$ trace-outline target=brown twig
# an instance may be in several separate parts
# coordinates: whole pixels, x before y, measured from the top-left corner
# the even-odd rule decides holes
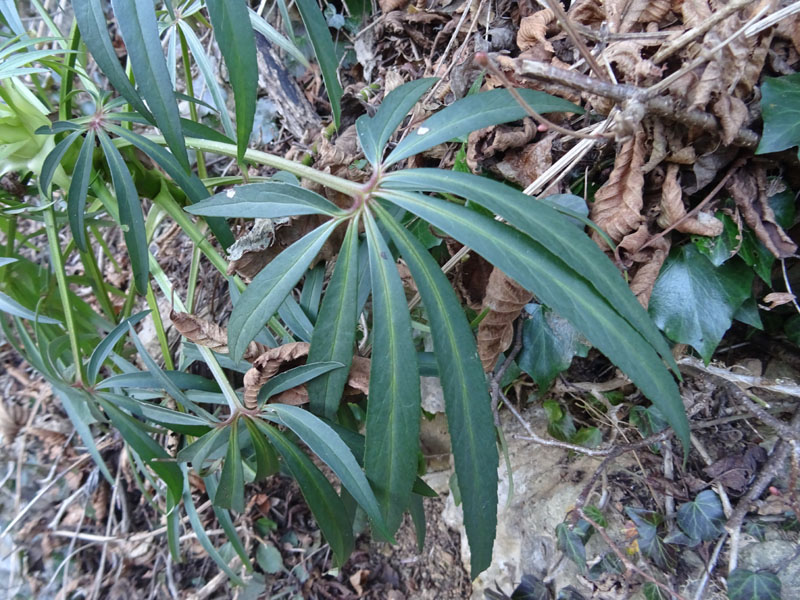
[[[552,11],[563,28],[587,64],[599,79],[607,79],[605,72],[597,62],[595,58],[589,50],[569,17],[564,10],[560,0],[539,0],[540,4],[544,5]]]
[[[722,129],[718,119],[714,116],[699,109],[686,109],[677,101],[668,96],[647,97],[647,89],[625,84],[613,84],[537,61],[523,59],[516,61],[517,75],[532,77],[589,93],[607,97],[619,103],[633,102],[642,106],[645,112],[662,117],[713,133],[719,133]],[[750,148],[757,147],[759,137],[756,133],[746,128],[741,128],[734,138],[732,145]]]

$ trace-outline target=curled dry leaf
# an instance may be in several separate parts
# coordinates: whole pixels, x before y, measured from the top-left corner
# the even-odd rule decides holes
[[[410,0],[379,0],[379,5],[381,9],[382,13],[386,14],[393,11],[398,10],[402,10],[408,5]]]
[[[257,400],[259,391],[271,378],[284,371],[305,364],[308,354],[310,344],[303,342],[293,342],[266,351],[253,362],[253,367],[244,375],[244,400],[247,407],[252,409],[257,406]],[[367,395],[369,387],[369,378],[370,360],[359,356],[354,356],[344,394],[349,395],[361,393]],[[308,402],[308,395],[305,386],[301,385],[281,393],[270,399],[270,402],[298,405]]]
[[[633,137],[623,144],[616,158],[614,166],[607,182],[596,192],[590,215],[591,219],[615,241],[620,241],[625,235],[638,229],[643,221],[641,213],[643,204],[642,195],[644,177],[641,170],[644,163],[644,147],[645,135],[643,129],[639,128]],[[602,247],[607,246],[600,236],[593,234],[593,239]]]
[[[747,107],[743,101],[730,95],[724,95],[715,102],[712,107],[712,111],[719,119],[722,126],[722,140],[724,144],[728,145],[732,143],[740,128],[744,125],[748,115],[748,111]]]
[[[509,347],[513,338],[513,322],[519,315],[523,307],[531,301],[533,294],[495,267],[492,271],[489,278],[484,299],[484,310],[488,307],[489,311],[479,325],[477,340],[478,352],[484,369],[487,373],[494,367],[499,355]]]
[[[771,310],[777,307],[794,302],[796,298],[794,294],[786,292],[775,292],[768,294],[763,298],[763,302],[767,305],[767,310]]]
[[[604,4],[594,0],[579,0],[576,2],[572,3],[567,13],[570,19],[575,22],[588,26],[593,25],[599,25],[607,19]]]
[[[537,127],[531,118],[525,118],[520,126],[499,125],[476,131],[470,134],[468,138],[467,155],[467,164],[473,172],[478,169],[479,163],[509,149],[520,148],[532,140],[537,135]]]
[[[555,15],[551,9],[544,9],[521,19],[516,42],[518,47],[521,51],[525,51],[534,46],[541,45],[550,53],[554,52],[553,46],[546,39],[548,26],[555,21]]]
[[[756,236],[775,257],[782,259],[791,257],[797,250],[797,246],[775,220],[774,212],[768,203],[766,173],[763,168],[756,168],[752,173],[741,169],[725,185],[734,200],[748,226],[753,230]]]
[[[632,40],[624,40],[611,43],[604,51],[603,55],[611,64],[615,64],[624,81],[640,86],[644,80],[654,81],[660,78],[662,70],[650,61],[642,58],[641,53],[645,44]]]
[[[170,314],[170,319],[179,333],[190,341],[201,346],[207,347],[213,351],[222,354],[227,354],[229,350],[227,344],[227,333],[226,329],[212,322],[188,313],[178,312],[172,310]],[[267,346],[254,341],[249,344],[243,357],[247,361],[251,362],[268,350]]]
[[[542,139],[521,149],[508,152],[499,163],[495,164],[495,169],[507,180],[511,181],[524,188],[532,183],[552,165],[552,144],[557,134],[549,134]]]
[[[662,184],[661,205],[661,214],[658,219],[658,225],[665,229],[677,223],[676,230],[683,233],[714,237],[721,235],[724,225],[712,215],[700,212],[696,217],[685,218],[686,210],[684,205],[682,189],[678,178],[679,166],[675,164],[669,164]]]
[[[626,237],[619,245],[619,252],[633,252],[626,257],[626,262],[634,265],[631,270],[635,269],[630,282],[630,288],[643,307],[647,309],[652,291],[661,269],[668,255],[671,245],[668,237],[662,237],[656,240],[643,250],[636,250],[650,238],[647,225],[643,224],[640,229]]]

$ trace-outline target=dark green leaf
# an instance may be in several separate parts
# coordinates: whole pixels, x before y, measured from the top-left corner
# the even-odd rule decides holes
[[[126,164],[119,152],[102,129],[97,132],[112,178],[118,204],[120,219],[137,290],[144,295],[147,288],[149,274],[148,253],[145,225],[137,191],[133,180]]]
[[[580,445],[589,448],[594,448],[599,446],[602,442],[602,434],[598,428],[594,427],[582,427],[571,437],[569,441],[574,444]]]
[[[277,472],[279,469],[278,459],[275,451],[265,438],[263,434],[257,427],[250,418],[245,417],[245,424],[254,447],[256,463],[256,473],[254,482],[257,482]]]
[[[234,422],[231,426],[226,455],[217,490],[213,500],[217,506],[240,512],[244,511],[244,479],[243,464],[239,445],[238,422]]]
[[[137,84],[144,97],[167,144],[178,161],[185,170],[190,171],[188,158],[180,125],[180,116],[159,36],[154,6],[152,0],[111,0],[119,28],[128,51],[128,55]]]
[[[118,341],[129,331],[128,325],[134,325],[140,321],[151,312],[148,310],[144,310],[122,321],[98,344],[91,354],[87,367],[87,380],[90,384],[94,384],[97,380],[100,369]]]
[[[716,493],[710,490],[704,490],[698,494],[694,500],[683,504],[678,508],[676,516],[677,523],[686,534],[693,538],[698,538],[705,541],[711,541],[717,538],[723,531],[722,527],[725,518],[721,503]]]
[[[745,569],[738,568],[729,575],[727,583],[729,600],[781,600],[781,583],[779,578],[772,573],[763,571],[755,572]]]
[[[520,368],[532,377],[542,392],[548,389],[555,377],[570,366],[572,359],[579,351],[581,344],[580,335],[570,323],[540,304],[529,304],[524,308],[531,318],[524,320],[522,337],[523,347],[517,359]]]
[[[209,456],[226,444],[229,438],[231,426],[215,428],[178,452],[176,459],[179,463],[187,462],[191,462],[195,470],[199,472],[203,469],[203,465]]]
[[[543,403],[543,407],[548,417],[548,423],[547,430],[550,435],[555,438],[562,441],[570,441],[576,432],[576,428],[569,412],[565,410],[555,400],[548,400]]]
[[[297,186],[279,182],[265,182],[238,186],[217,194],[186,208],[187,212],[198,215],[211,216],[253,218],[277,218],[309,214],[322,214],[334,217],[346,214],[330,201],[311,191]]]
[[[235,99],[238,161],[243,161],[253,126],[256,104],[258,77],[255,40],[252,29],[249,25],[250,17],[247,4],[244,0],[206,0],[206,4],[214,31],[214,35],[226,64]],[[224,106],[219,110],[225,110]]]
[[[586,552],[584,544],[578,535],[570,529],[568,523],[561,523],[556,527],[556,531],[558,542],[558,548],[567,555],[567,557],[575,563],[580,569],[582,573],[586,571]]]
[[[388,166],[437,145],[489,126],[519,120],[527,116],[526,112],[506,89],[497,89],[465,97],[459,100],[425,120],[415,131],[411,133],[390,153],[384,164]],[[567,101],[542,92],[525,89],[516,90],[530,106],[540,113],[561,112],[583,113],[583,109]]]
[[[217,506],[212,506],[214,512],[221,527],[225,533],[231,546],[240,558],[248,571],[252,572],[253,568],[249,558],[249,554],[238,534],[232,518],[230,512]],[[210,498],[215,497],[218,486],[218,478],[217,474],[211,474],[203,478],[203,480]]]
[[[95,61],[114,88],[132,105],[135,110],[149,121],[154,122],[153,117],[123,70],[108,34],[108,25],[101,0],[74,0],[72,4],[75,14],[75,18],[81,33],[82,39],[93,56]]]
[[[62,140],[52,149],[43,162],[39,178],[39,187],[43,195],[48,198],[52,198],[50,188],[53,177],[67,151],[81,134],[83,130],[79,130],[71,133]]]
[[[338,361],[344,368],[332,371],[310,382],[307,386],[311,410],[332,420],[335,415],[348,378],[354,350],[355,332],[357,319],[358,233],[359,220],[355,218],[350,222],[314,328],[308,358],[308,362]]]
[[[718,237],[693,236],[692,240],[699,252],[707,257],[714,266],[720,266],[737,254],[742,244],[741,233],[737,225],[730,216],[720,210],[714,216],[723,223],[723,232]]]
[[[201,432],[208,429],[213,423],[189,413],[176,411],[156,404],[122,395],[107,393],[103,393],[102,397],[146,421],[158,423],[167,426],[179,426],[175,431],[180,431],[182,426],[192,426],[192,430],[196,430],[199,426]]]
[[[496,523],[495,516],[497,480],[496,476],[498,460],[495,441],[495,432],[486,382],[471,329],[452,287],[433,258],[414,237],[408,234],[388,213],[378,206],[376,210],[404,259],[417,285],[428,315],[443,390],[456,470],[459,480],[464,513],[464,522],[470,544],[472,577],[476,576],[490,565]]]
[[[418,552],[422,552],[424,548],[424,544],[426,536],[426,521],[423,502],[423,496],[416,494],[412,494],[409,506],[409,510],[414,524],[417,544]]]
[[[90,129],[85,137],[72,174],[67,201],[67,209],[71,231],[77,247],[83,252],[87,252],[87,246],[84,222],[86,201],[92,168],[92,161],[95,144],[95,132]]]
[[[106,123],[105,128],[134,145],[149,156],[171,176],[193,203],[198,203],[209,197],[209,193],[199,178],[192,173],[188,173],[183,169],[174,156],[158,145],[143,136],[122,127]],[[226,222],[222,219],[212,218],[206,220],[220,243],[226,248],[234,242],[233,236]]]
[[[298,0],[296,4],[305,26],[316,56],[330,102],[335,127],[338,129],[340,123],[341,111],[340,103],[342,94],[342,89],[337,77],[338,57],[326,22],[315,0]]]
[[[420,385],[415,349],[411,335],[411,323],[404,290],[393,258],[369,211],[365,211],[365,219],[373,297],[372,333],[373,349],[370,373],[369,400],[367,410],[365,461],[366,473],[376,492],[383,516],[391,533],[397,530],[407,507],[416,473],[416,456],[419,445]]]
[[[189,477],[185,477],[183,496],[185,509],[191,525],[200,543],[212,559],[231,580],[236,585],[244,585],[242,579],[228,566],[228,562],[222,558],[216,548],[214,547],[205,531],[205,526],[198,514],[192,498],[192,494],[191,487],[189,483]],[[186,470],[181,470],[184,474]]]
[[[740,261],[730,261],[716,268],[698,252],[694,245],[686,245],[673,250],[662,268],[650,299],[649,310],[655,322],[673,341],[690,345],[698,351],[705,361],[709,361],[715,349],[732,322],[734,314],[751,292],[752,274]]]
[[[549,588],[539,579],[531,575],[523,575],[520,583],[512,593],[511,600],[550,600],[551,596]]]
[[[419,99],[435,82],[437,78],[422,78],[404,84],[395,89],[386,96],[373,117],[363,115],[356,120],[356,128],[360,143],[366,157],[374,167],[380,164],[386,145],[394,132]]]
[[[147,465],[162,479],[172,493],[180,497],[183,486],[183,475],[176,462],[171,462],[172,458],[162,447],[153,440],[141,426],[140,422],[122,411],[113,404],[101,397],[96,398],[110,418],[115,427],[120,433],[126,442]]]
[[[620,574],[624,572],[624,566],[617,556],[617,555],[612,552],[607,552],[602,556],[601,560],[590,567],[589,572],[589,579],[596,580],[600,579],[609,574]]]
[[[797,73],[779,78],[766,77],[761,87],[761,106],[764,123],[764,131],[755,154],[760,154],[780,151],[800,144],[800,74]]]
[[[62,383],[50,380],[51,386],[59,398],[66,413],[96,464],[108,482],[113,484],[113,479],[98,450],[90,428],[90,420],[86,416],[85,405],[89,400],[85,392]]]
[[[341,363],[330,361],[328,362],[308,362],[304,365],[299,366],[284,372],[280,373],[269,380],[264,386],[259,394],[259,399],[263,398],[265,400],[282,392],[310,381],[320,376],[343,367]]]
[[[759,312],[757,300],[750,295],[737,310],[733,316],[734,319],[738,321],[760,330],[764,328]]]
[[[548,306],[557,306],[561,315],[574,324],[589,341],[607,356],[628,375],[644,394],[660,407],[686,448],[689,443],[689,429],[681,398],[674,380],[651,345],[586,280],[576,274],[545,247],[514,229],[463,207],[417,194],[381,191],[382,196],[416,214],[474,249],[478,253],[525,287],[533,291]]]
[[[230,357],[237,361],[242,357],[247,346],[272,316],[303,275],[309,265],[332,232],[339,225],[339,221],[328,221],[293,244],[274,259],[256,276],[248,287],[242,294],[232,312],[228,327],[228,334]]]
[[[575,229],[564,216],[559,214],[550,206],[501,183],[466,173],[457,173],[436,169],[411,169],[390,174],[385,180],[386,185],[393,188],[442,192],[460,195],[502,217],[562,261],[593,286],[622,317],[628,321],[674,371],[678,373],[677,367],[665,339],[628,287],[617,268],[588,236],[576,234]],[[554,308],[562,305],[545,303]]]
[[[33,311],[26,308],[5,293],[0,292],[0,311],[26,319],[31,320],[37,320],[41,323],[50,324],[61,324],[61,322],[55,319],[41,315],[38,315]]]
[[[347,490],[370,517],[376,532],[388,540],[392,540],[392,535],[383,521],[378,503],[367,480],[350,450],[333,429],[311,413],[295,406],[275,404],[265,407],[264,416],[276,421],[292,430],[309,448],[316,455],[332,469]]]
[[[96,384],[95,389],[123,388],[136,389],[167,390],[168,385],[171,393],[174,392],[173,386],[179,390],[193,389],[213,392],[218,390],[217,384],[213,381],[199,375],[177,371],[164,371],[159,369],[158,373],[148,371],[124,373],[107,378]],[[168,384],[164,381],[164,377],[168,380]]]
[[[285,438],[279,431],[258,419],[255,424],[264,432],[281,455],[287,467],[297,482],[323,534],[330,545],[338,565],[343,565],[353,548],[353,539],[351,527],[349,522],[342,523],[342,517],[345,513],[345,507],[331,484],[307,456]]]

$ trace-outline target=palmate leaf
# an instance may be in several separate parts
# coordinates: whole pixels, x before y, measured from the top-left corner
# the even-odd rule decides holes
[[[343,91],[337,77],[338,57],[327,24],[315,0],[297,0],[296,4],[307,31],[317,59],[331,106],[335,128],[339,127],[341,115],[341,98]]]
[[[506,89],[496,89],[465,97],[455,102],[427,119],[412,133],[396,146],[383,163],[388,166],[442,143],[485,127],[519,120],[527,116],[526,112]],[[567,101],[542,92],[524,89],[518,89],[517,91],[528,104],[540,113],[555,112],[570,112],[582,115],[583,109]]]
[[[339,496],[331,484],[309,458],[276,429],[260,420],[255,420],[256,425],[264,432],[283,459],[289,471],[297,482],[323,534],[331,547],[338,565],[342,565],[353,550],[353,536],[350,522],[341,519],[345,512],[345,508]]]
[[[383,183],[387,188],[423,191],[442,192],[459,195],[492,211],[538,242],[592,284],[625,319],[649,342],[677,374],[678,370],[665,339],[636,298],[629,289],[617,268],[588,236],[576,234],[574,225],[551,207],[504,184],[471,174],[437,169],[409,169],[387,175]]]
[[[330,419],[335,416],[348,378],[353,356],[356,324],[358,316],[357,294],[358,262],[358,231],[359,221],[357,217],[350,222],[313,331],[308,358],[308,362],[336,361],[342,364],[344,368],[326,373],[307,384],[311,411]]]
[[[378,195],[421,217],[436,227],[473,248],[478,253],[526,288],[536,293],[543,303],[558,308],[558,313],[571,322],[595,346],[626,373],[642,392],[658,406],[687,449],[689,445],[689,427],[677,385],[653,348],[609,303],[587,280],[577,274],[544,246],[512,228],[469,209],[434,198],[416,194],[379,190]]]
[[[189,213],[205,216],[213,216],[237,218],[277,218],[310,214],[321,214],[336,217],[344,216],[345,212],[325,198],[309,190],[290,184],[279,182],[265,182],[237,186],[214,195],[186,209]]]
[[[446,403],[446,412],[464,513],[464,522],[470,545],[472,578],[490,566],[496,525],[498,455],[495,442],[496,438],[486,381],[469,324],[450,284],[435,261],[422,245],[379,206],[373,206],[404,258],[418,288],[427,312]]]
[[[189,170],[189,161],[180,126],[180,117],[159,36],[154,6],[151,0],[112,0],[112,4],[122,36],[127,48],[130,61],[139,89],[149,105],[156,122],[173,154],[184,169]]]
[[[340,222],[335,219],[325,223],[302,238],[281,253],[260,272],[242,294],[232,312],[228,327],[228,339],[231,359],[237,360],[242,357],[247,346],[255,337],[267,321],[275,312],[303,275],[307,268],[327,239]]]
[[[271,404],[263,411],[262,416],[287,427],[297,435],[309,448],[317,456],[332,469],[347,490],[364,510],[371,521],[376,532],[386,540],[392,541],[392,536],[383,520],[378,503],[368,482],[351,451],[331,427],[309,412],[291,405]]]
[[[694,500],[683,504],[677,510],[676,518],[679,526],[689,537],[709,541],[716,539],[723,531],[722,527],[725,517],[720,499],[715,492],[707,489],[698,494]]]
[[[110,170],[118,204],[120,219],[137,290],[143,294],[147,287],[149,273],[147,240],[142,209],[134,182],[122,157],[105,132],[100,128],[97,133]]]
[[[244,0],[206,0],[206,4],[214,31],[214,35],[226,64],[235,100],[238,160],[242,161],[249,142],[255,113],[258,76],[255,41],[252,28],[247,26],[250,19],[249,10]]]
[[[111,84],[131,105],[135,110],[153,124],[156,120],[147,108],[139,94],[129,80],[121,66],[108,34],[108,24],[102,6],[102,0],[73,0],[73,8],[82,39],[91,53],[96,62]]]
[[[755,572],[740,568],[735,570],[729,575],[727,583],[729,600],[781,600],[781,581],[775,574],[763,571]]]
[[[71,231],[77,247],[83,252],[87,251],[86,233],[84,223],[86,201],[92,168],[92,159],[95,146],[95,132],[90,129],[85,137],[73,171],[68,194],[67,210]]]
[[[394,132],[419,99],[435,82],[437,78],[423,78],[406,83],[398,87],[386,96],[374,116],[363,115],[356,120],[356,128],[360,144],[366,157],[373,167],[377,167],[381,162],[386,145]]]
[[[404,291],[394,260],[370,212],[365,210],[365,229],[368,243],[373,305],[373,343],[366,425],[366,443],[364,459],[367,476],[375,489],[384,518],[391,532],[396,531],[407,508],[416,474],[416,461],[410,458],[416,456],[419,447],[420,385],[416,354],[411,335],[411,323]]]
[[[567,555],[567,557],[571,560],[578,566],[582,573],[586,573],[586,551],[584,543],[576,532],[570,529],[568,524],[562,522],[556,527],[556,531],[558,542],[558,548]]]

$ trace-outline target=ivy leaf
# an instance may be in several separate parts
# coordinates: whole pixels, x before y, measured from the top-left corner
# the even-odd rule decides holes
[[[556,531],[558,542],[558,548],[567,555],[567,557],[575,563],[580,568],[581,572],[586,572],[586,552],[584,544],[580,537],[574,531],[570,530],[568,524],[562,522],[556,527]]]
[[[550,592],[546,585],[539,579],[531,575],[523,575],[520,583],[511,595],[511,600],[549,600],[551,596]]]
[[[780,600],[781,596],[781,584],[780,580],[776,575],[766,572],[755,572],[740,568],[733,571],[728,578],[728,594],[730,600]]]
[[[533,378],[541,391],[546,390],[558,374],[570,367],[573,357],[580,352],[582,344],[580,334],[570,323],[541,304],[532,303],[526,306],[525,311],[532,317],[524,321],[522,335],[523,347],[517,360],[520,367]]]
[[[674,250],[667,259],[656,283],[651,297],[649,309],[654,321],[673,341],[690,345],[698,351],[705,362],[709,361],[720,340],[731,325],[735,312],[750,295],[753,275],[740,261],[731,261],[716,268],[702,256],[694,245],[687,245]]]
[[[777,78],[766,77],[761,88],[762,95],[761,104],[764,123],[764,130],[756,154],[761,154],[780,151],[800,144],[800,72],[788,76]]]
[[[724,515],[721,503],[716,493],[710,490],[704,490],[698,494],[694,501],[682,504],[678,509],[676,517],[678,524],[684,532],[692,538],[698,538],[705,541],[714,540],[723,532],[722,525],[724,521]]]

